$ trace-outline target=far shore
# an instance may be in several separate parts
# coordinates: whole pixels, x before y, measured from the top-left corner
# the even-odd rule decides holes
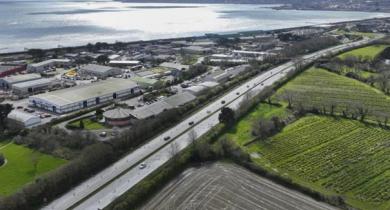
[[[338,24],[355,23],[367,21],[371,20],[375,20],[390,19],[390,17],[382,17],[380,18],[373,18],[358,20],[335,22],[333,22],[320,24],[303,26],[295,27],[291,27],[278,29],[268,30],[254,30],[242,31],[222,33],[221,32],[209,33],[203,35],[183,37],[178,37],[162,39],[141,40],[133,41],[124,41],[116,40],[119,42],[126,44],[152,43],[156,42],[171,41],[179,41],[192,39],[192,40],[208,38],[210,35],[224,37],[236,37],[245,36],[258,35],[270,33],[281,32],[290,30],[307,28],[314,27],[318,27],[322,25],[328,25],[337,26]],[[44,51],[49,52],[64,49],[69,49],[73,50],[85,48],[88,43],[83,45],[52,48],[43,48]],[[23,51],[9,52],[4,53],[0,53],[0,56],[10,56],[14,55],[25,54],[27,50]],[[111,46],[115,44],[115,41],[110,43],[106,43]],[[90,44],[96,44],[95,42]],[[30,49],[35,49],[34,47]]]

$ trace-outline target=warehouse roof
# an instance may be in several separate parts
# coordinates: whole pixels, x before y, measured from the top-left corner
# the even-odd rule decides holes
[[[109,110],[103,113],[103,116],[108,119],[125,119],[131,116],[131,111],[130,109],[126,109],[119,107],[118,108],[114,108],[116,109]]]
[[[27,81],[25,82],[21,82],[13,85],[13,88],[24,88],[33,87],[39,85],[49,84],[54,81],[52,80],[54,79],[46,78],[42,78],[40,79]]]
[[[39,67],[48,65],[54,63],[67,63],[71,61],[68,59],[49,59],[51,60],[46,60],[38,63],[30,64],[31,66],[35,67]]]
[[[105,73],[112,70],[113,69],[115,68],[112,67],[99,65],[93,64],[90,64],[80,67],[81,70],[88,71],[92,72]]]
[[[197,98],[193,95],[187,92],[183,92],[169,97],[164,100],[167,103],[173,107],[177,107],[183,105],[196,99]]]
[[[20,122],[24,124],[31,120],[34,122],[39,123],[41,121],[39,117],[28,113],[17,110],[14,110],[10,112],[7,117],[9,119],[16,120],[14,121]]]
[[[126,90],[137,87],[137,84],[130,80],[114,78],[102,81],[85,85],[76,86],[74,87],[60,90],[41,94],[35,96],[31,96],[31,98],[35,98],[47,101],[57,105],[65,105],[80,102],[91,98],[95,98],[101,96],[113,93],[117,91]]]
[[[19,75],[6,77],[2,78],[5,81],[10,84],[14,84],[16,83],[32,80],[39,79],[42,77],[38,74],[22,74],[24,75]]]
[[[154,116],[166,110],[168,110],[172,108],[173,107],[169,104],[163,101],[159,101],[152,104],[136,109],[131,112],[131,115],[138,119],[143,119],[148,118],[152,116]]]

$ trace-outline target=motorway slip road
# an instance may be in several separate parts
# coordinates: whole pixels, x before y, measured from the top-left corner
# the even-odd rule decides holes
[[[264,87],[269,86],[285,76],[287,72],[293,70],[295,63],[291,61],[261,74],[239,86],[208,105],[189,117],[139,148],[124,157],[115,163],[79,185],[43,208],[45,210],[58,210],[69,209],[92,210],[102,209],[108,205],[117,198],[165,163],[172,157],[172,150],[180,151],[187,147],[191,142],[192,129],[197,136],[203,135],[220,122],[218,120],[219,111],[222,107],[227,106],[233,109],[237,109],[242,100],[248,96],[253,96],[262,91]],[[316,52],[302,57],[304,62],[310,62],[329,53],[335,53],[348,48],[363,45],[374,40],[370,39],[365,39],[349,44],[345,44]],[[141,162],[146,164],[146,168],[140,169],[138,166]],[[172,137],[169,142],[163,141],[166,136]],[[195,124],[189,125],[191,121]],[[245,93],[251,92],[250,95]]]

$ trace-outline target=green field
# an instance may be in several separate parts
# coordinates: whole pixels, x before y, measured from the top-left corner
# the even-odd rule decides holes
[[[324,105],[329,109],[329,103],[337,104],[336,111],[340,112],[348,107],[351,113],[356,105],[362,105],[368,108],[371,114],[378,113],[382,113],[390,115],[390,98],[380,91],[370,86],[358,81],[321,69],[311,68],[289,82],[284,86],[278,90],[275,97],[280,100],[283,100],[283,95],[287,91],[293,94],[293,106],[300,103],[304,106],[308,107],[312,106],[321,107]]]
[[[105,127],[105,126],[98,122],[96,122],[92,120],[87,118],[88,119],[83,119],[84,127],[84,129],[89,130],[95,130],[104,129]],[[78,127],[80,125],[80,121],[78,120],[76,121],[71,123],[71,125]]]
[[[372,60],[373,59],[378,55],[386,48],[389,46],[387,45],[372,45],[374,46],[370,46],[357,49],[344,53],[338,56],[339,58],[344,59],[349,56],[353,56],[358,57],[368,58],[368,60]]]
[[[334,34],[339,35],[353,35],[358,36],[371,38],[375,38],[376,34],[374,33],[365,32],[351,31],[347,31],[338,29],[338,30],[333,31]]]
[[[269,168],[282,175],[292,178],[297,182],[328,194],[338,194],[345,195],[349,204],[365,209],[390,209],[390,149],[389,144],[390,132],[376,127],[369,127],[357,121],[347,120],[336,120],[329,117],[307,116],[289,125],[280,133],[266,141],[252,144],[246,148],[251,153],[257,153],[259,157],[254,159],[257,163]]]
[[[285,117],[288,113],[286,109],[282,107],[274,106],[268,104],[262,103],[258,105],[250,112],[251,113],[244,117],[238,122],[236,126],[235,126],[229,130],[227,135],[229,138],[233,138],[239,145],[243,145],[247,143],[253,139],[253,137],[251,133],[252,125],[255,121],[256,120],[261,118],[268,119],[269,119],[274,116]]]
[[[0,153],[3,153],[7,161],[7,163],[0,168],[0,196],[8,195],[14,193],[24,185],[34,180],[35,177],[58,167],[67,161],[60,159],[34,151],[30,149],[23,146],[17,145],[13,143],[4,143],[0,143]]]

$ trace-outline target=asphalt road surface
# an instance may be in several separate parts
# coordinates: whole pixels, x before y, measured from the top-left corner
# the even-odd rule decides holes
[[[335,208],[327,204],[315,200],[307,196],[295,191],[279,185],[257,175],[239,166],[226,163],[214,163],[216,164],[206,165],[199,168],[190,168],[172,181],[149,200],[141,209],[143,210],[158,209],[162,210],[183,209],[200,209],[211,210],[228,209],[245,210],[249,209],[268,210],[334,210]]]
[[[233,109],[237,109],[241,101],[251,92],[252,96],[284,77],[287,72],[294,69],[294,62],[288,62],[253,78],[203,108],[172,128],[166,131],[159,136],[151,140],[146,144],[121,159],[112,165],[71,190],[48,205],[43,208],[44,210],[51,209],[56,210],[69,209],[92,210],[102,209],[108,205],[114,200],[161,166],[169,160],[172,156],[173,151],[180,151],[189,145],[192,141],[189,133],[194,132],[198,136],[203,135],[213,127],[219,123],[218,118],[219,112],[222,107],[227,106]],[[301,57],[306,63],[314,60],[331,52],[334,53],[346,48],[354,46],[360,46],[373,40],[365,39],[358,42],[337,46],[308,55]],[[146,167],[142,169],[138,168],[141,162],[145,163]],[[171,139],[169,142],[163,141],[168,135]],[[195,123],[189,126],[190,121]]]

